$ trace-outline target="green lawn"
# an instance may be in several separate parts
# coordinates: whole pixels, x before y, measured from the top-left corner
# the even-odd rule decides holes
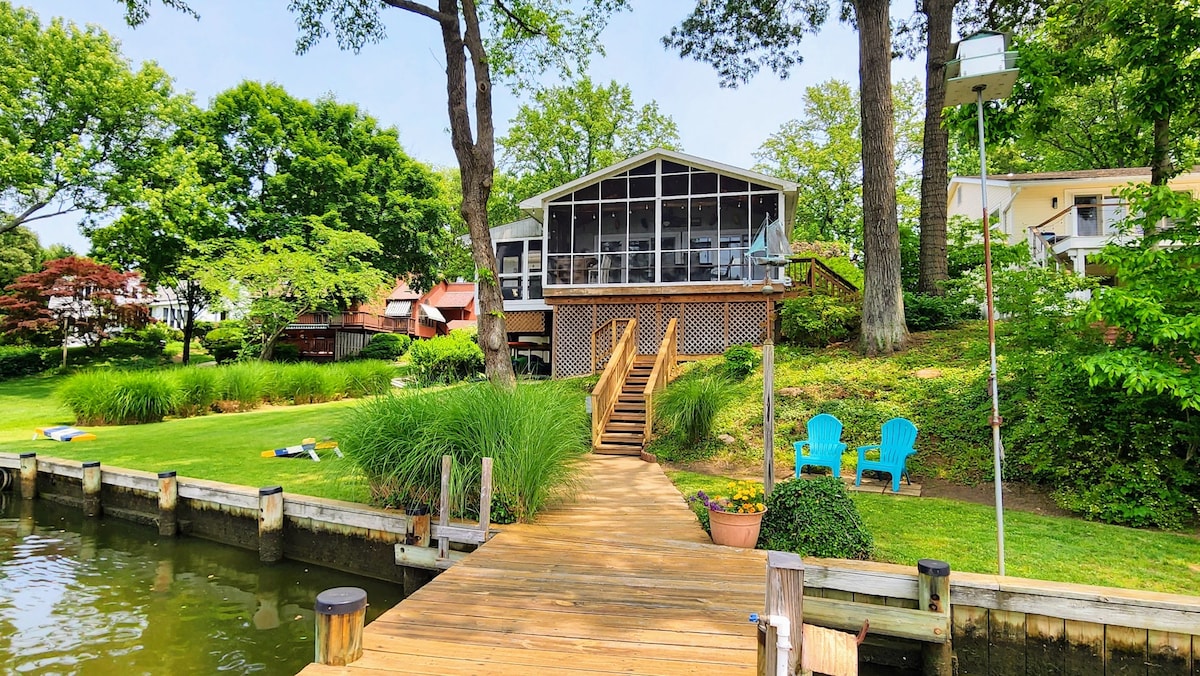
[[[368,495],[365,482],[351,471],[347,462],[327,454],[319,464],[302,458],[261,458],[260,451],[299,443],[302,438],[330,436],[343,411],[354,404],[354,400],[312,405],[279,407],[244,413],[217,414],[153,424],[110,427],[87,427],[99,437],[91,442],[59,443],[46,440],[31,441],[34,427],[72,423],[71,412],[56,401],[53,392],[60,377],[33,377],[0,382],[0,451],[15,453],[34,451],[43,456],[86,461],[99,460],[105,465],[156,472],[174,470],[183,476],[254,486],[282,485],[286,491],[322,497],[366,502]]]
[[[1071,518],[1051,517],[1006,510],[1006,574],[1013,576],[1196,595],[1200,580],[1200,539],[1191,536],[1106,525]],[[914,566],[919,558],[936,558],[950,562],[952,570],[981,573],[996,573],[996,536],[994,508],[944,499],[850,493],[875,541],[875,560]],[[667,472],[684,495],[703,489],[711,494],[720,494],[729,478],[685,472]]]

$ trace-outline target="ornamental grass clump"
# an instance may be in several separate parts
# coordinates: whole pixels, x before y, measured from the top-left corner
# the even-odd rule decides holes
[[[183,397],[177,381],[167,372],[152,370],[124,371],[110,371],[96,370],[78,373],[68,378],[59,388],[58,396],[72,410],[78,425],[117,425],[159,422],[167,415],[174,413]]]
[[[220,387],[220,374],[216,368],[183,367],[174,371],[173,375],[180,389],[180,398],[175,414],[183,417],[200,415],[210,410],[218,398]]]
[[[273,379],[273,393],[276,398],[290,401],[295,404],[307,404],[327,402],[341,397],[344,392],[346,376],[337,367],[320,365],[313,363],[295,363],[276,367],[276,373]]]
[[[267,365],[256,362],[238,362],[222,368],[219,399],[228,402],[233,402],[237,409],[242,411],[254,409],[264,400],[271,389],[267,381],[271,378],[270,369]]]
[[[665,392],[655,400],[655,415],[686,443],[695,445],[712,436],[713,426],[717,413],[733,396],[729,381],[717,375],[688,374],[680,378],[666,388]]]
[[[335,366],[343,372],[345,379],[345,396],[353,398],[384,394],[390,391],[392,387],[392,381],[396,376],[396,369],[390,362],[373,359],[365,359],[359,361],[347,362]]]

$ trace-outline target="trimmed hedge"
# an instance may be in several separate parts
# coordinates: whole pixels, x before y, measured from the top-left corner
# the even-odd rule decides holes
[[[365,359],[395,360],[406,353],[412,343],[412,339],[408,335],[383,333],[374,336],[371,340],[358,354],[356,358]]]
[[[484,366],[484,355],[469,333],[456,331],[447,335],[416,341],[409,349],[410,362],[422,383],[445,383],[463,380],[475,374],[482,373]]]
[[[841,480],[830,476],[811,479],[794,479],[776,484],[767,501],[767,512],[764,517],[758,547],[767,549],[794,552],[805,556],[867,560],[870,556],[873,546],[873,539],[867,530],[855,505]]]

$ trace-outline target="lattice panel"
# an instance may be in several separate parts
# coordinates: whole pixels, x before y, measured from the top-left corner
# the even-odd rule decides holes
[[[759,302],[757,303],[729,303],[729,333],[728,337],[729,345],[748,343],[755,345],[760,345],[764,336],[765,318],[765,303]]]
[[[637,308],[638,330],[638,354],[656,354],[661,343],[664,327],[659,325],[657,314],[657,304],[639,304]]]
[[[545,318],[546,313],[541,311],[518,311],[505,313],[506,328],[509,333],[534,334],[542,334],[546,333]]]
[[[553,339],[555,344],[554,354],[556,377],[563,377],[591,374],[591,335],[593,330],[592,307],[583,305],[565,305],[557,307],[554,311],[555,330]]]
[[[683,306],[683,322],[678,351],[682,354],[719,354],[724,351],[725,335],[725,326],[724,303],[694,303]]]
[[[636,306],[632,304],[598,304],[596,307],[596,326],[599,327],[613,319],[626,318],[634,318],[637,316],[636,311]]]

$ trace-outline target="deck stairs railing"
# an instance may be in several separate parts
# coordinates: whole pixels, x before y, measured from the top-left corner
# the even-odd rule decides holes
[[[598,383],[592,392],[592,444],[594,452],[604,454],[641,455],[651,436],[653,421],[653,400],[676,375],[678,360],[678,319],[669,319],[658,353],[651,355],[638,355],[636,347],[637,322],[631,319],[626,321],[625,329],[610,357]]]
[[[792,281],[793,287],[807,288],[811,294],[820,293],[847,298],[853,298],[859,296],[860,290],[852,283],[833,270],[820,260],[814,257],[790,257],[786,269],[786,274]]]
[[[605,323],[592,332],[591,341],[592,374],[603,368],[616,349],[620,338],[624,333],[629,323],[635,321],[628,318],[616,318]],[[636,338],[634,348],[636,352]]]
[[[623,391],[631,372],[634,368],[637,357],[637,319],[627,319],[620,337],[616,341],[608,357],[606,366],[591,394],[592,434],[592,444],[594,450],[600,451],[603,444],[606,426],[615,418],[622,421],[630,419],[630,409],[639,408],[643,409],[638,417],[644,416],[644,404],[639,393],[636,399]],[[635,449],[636,453],[640,453],[640,449]]]

